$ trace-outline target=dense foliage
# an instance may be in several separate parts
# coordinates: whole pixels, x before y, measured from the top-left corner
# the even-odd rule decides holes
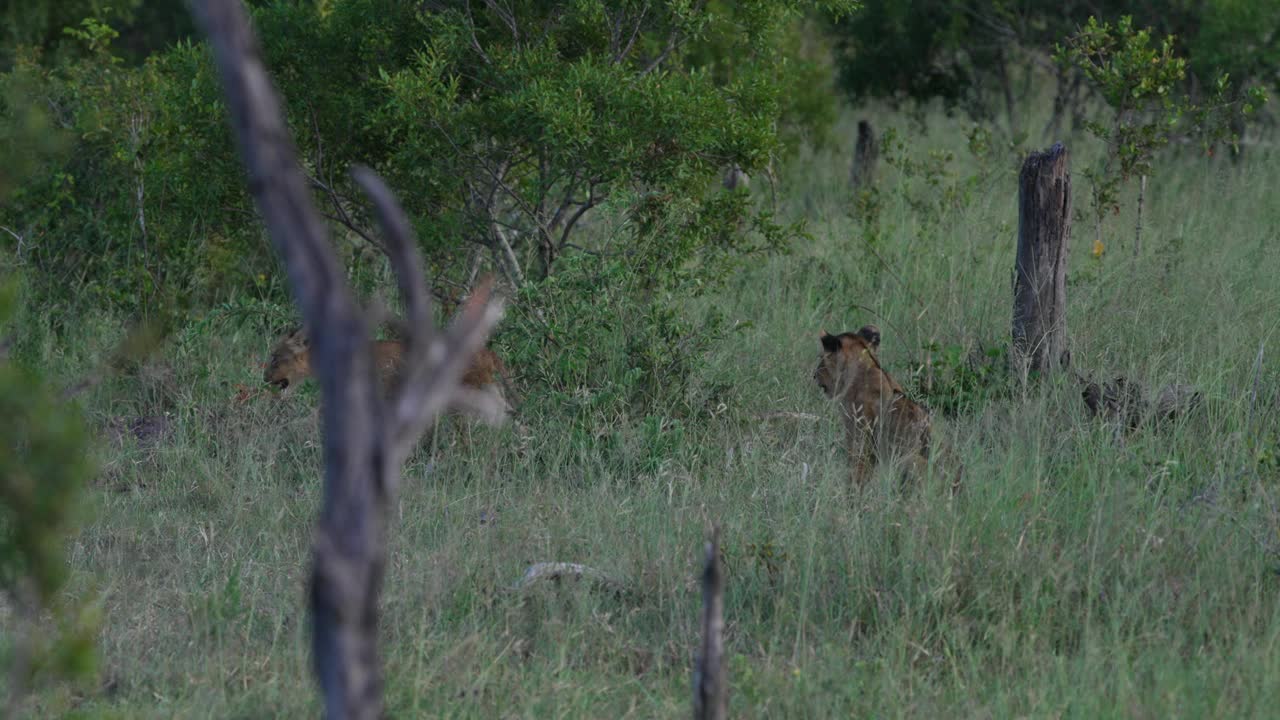
[[[1239,94],[1252,85],[1275,86],[1280,82],[1280,43],[1276,43],[1275,28],[1280,26],[1280,5],[1268,0],[1178,0],[1162,3],[1121,0],[1090,2],[1049,0],[968,2],[960,0],[868,0],[863,11],[846,17],[833,28],[839,46],[840,87],[854,99],[883,98],[897,102],[939,99],[980,119],[992,119],[1003,113],[1007,130],[1026,133],[1025,103],[1036,79],[1028,70],[1046,68],[1054,46],[1093,18],[1114,22],[1127,15],[1136,28],[1148,28],[1157,37],[1172,37],[1171,52],[1188,60],[1182,88],[1194,94],[1226,72]],[[1056,89],[1055,114],[1046,131],[1059,129],[1064,114],[1077,116],[1088,97],[1080,74],[1061,70],[1055,73]]]
[[[1080,72],[1110,112],[1103,121],[1087,120],[1083,124],[1089,133],[1103,142],[1105,150],[1099,167],[1085,168],[1084,175],[1090,184],[1095,223],[1094,255],[1100,255],[1104,247],[1101,227],[1105,216],[1119,209],[1119,186],[1135,176],[1142,179],[1138,199],[1139,218],[1133,244],[1135,255],[1140,248],[1142,207],[1147,176],[1152,172],[1154,154],[1179,133],[1196,136],[1211,151],[1216,142],[1227,138],[1235,148],[1239,140],[1232,127],[1267,101],[1264,89],[1254,86],[1238,90],[1233,101],[1228,73],[1219,73],[1197,102],[1178,91],[1187,74],[1187,60],[1176,53],[1174,36],[1155,37],[1150,29],[1134,27],[1131,16],[1122,16],[1115,25],[1092,17],[1056,49],[1055,59],[1063,68]]]
[[[744,193],[723,193],[716,182],[726,167],[769,173],[784,143],[819,135],[835,119],[823,62],[802,29],[811,10],[842,12],[855,5],[847,0],[772,2],[585,2],[567,6],[531,1],[480,7],[467,2],[405,3],[388,0],[349,0],[325,3],[266,3],[253,16],[304,161],[357,285],[370,292],[384,280],[386,267],[365,207],[345,173],[354,162],[371,165],[390,180],[415,223],[440,296],[456,300],[484,265],[506,278],[537,315],[564,314],[563,293],[537,291],[569,255],[619,258],[628,271],[598,275],[584,261],[566,266],[588,302],[604,281],[623,284],[606,294],[648,318],[670,317],[658,305],[666,295],[695,292],[750,255],[783,247],[801,228],[780,226]],[[16,262],[30,269],[33,289],[53,308],[69,310],[91,304],[149,316],[184,318],[224,301],[284,302],[285,295],[230,144],[221,101],[204,46],[183,41],[133,67],[117,56],[118,32],[96,16],[67,31],[79,50],[51,63],[37,51],[18,51],[11,71],[0,78],[5,92],[0,127],[15,127],[34,108],[70,142],[61,154],[48,155],[0,214]],[[671,335],[676,329],[656,327],[637,335]]]
[[[727,163],[751,172],[767,165],[779,146],[779,121],[790,109],[781,91],[791,69],[779,50],[803,3],[582,3],[568,10],[534,2],[473,12],[468,3],[437,3],[428,12],[411,3],[352,0],[325,4],[273,3],[255,13],[273,72],[289,105],[291,124],[321,194],[353,240],[367,235],[365,216],[344,175],[351,162],[370,163],[389,177],[413,215],[438,273],[459,271],[471,249],[482,249],[514,282],[546,276],[596,208],[607,205],[632,214],[620,237],[625,244],[676,267],[696,258],[683,237],[691,222],[707,220],[710,182]],[[241,184],[203,47],[182,43],[130,69],[113,56],[114,29],[92,19],[71,32],[86,48],[82,58],[48,66],[34,53],[19,54],[6,83],[5,123],[30,106],[50,108],[55,125],[73,132],[76,148],[23,188],[3,215],[4,224],[26,238],[41,277],[71,281],[87,297],[132,310],[201,306],[220,295],[254,288],[272,268]],[[698,248],[739,254],[760,244],[731,232],[705,233]]]
[[[38,0],[24,0],[20,2],[6,2],[0,12],[0,70],[11,69],[17,48],[36,49],[49,59],[70,59],[83,56],[84,47],[73,41],[66,29],[78,27],[87,17],[109,24],[119,32],[112,44],[114,52],[131,62],[140,62],[149,55],[180,39],[189,38],[194,30],[184,0]]]

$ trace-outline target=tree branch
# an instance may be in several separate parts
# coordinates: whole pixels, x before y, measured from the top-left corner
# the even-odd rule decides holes
[[[384,249],[396,275],[398,287],[405,305],[407,322],[414,335],[430,336],[434,329],[430,311],[430,300],[422,270],[422,258],[415,241],[410,223],[390,190],[378,175],[365,166],[354,166],[351,172],[353,180],[362,188],[373,204],[384,235]],[[414,356],[414,343],[410,342],[410,360],[422,360],[425,356]]]
[[[310,593],[315,671],[323,693],[326,718],[372,719],[383,715],[382,676],[377,647],[378,601],[386,563],[387,510],[398,486],[401,461],[414,432],[420,432],[455,397],[459,379],[499,315],[500,309],[486,305],[487,291],[476,292],[441,344],[433,338],[418,252],[408,224],[390,192],[370,171],[358,170],[355,175],[372,198],[386,232],[386,246],[410,314],[411,347],[416,347],[417,364],[403,369],[406,379],[386,406],[376,389],[368,323],[346,282],[345,273],[329,243],[326,226],[317,211],[283,118],[281,103],[269,79],[241,0],[192,0],[194,15],[208,36],[223,85],[233,132],[248,175],[249,187],[283,263],[312,344],[312,361],[322,389],[325,477],[323,505],[313,547],[313,571]]]
[[[471,7],[471,1],[467,0],[465,4],[465,9],[467,20],[467,25],[469,32],[469,37],[472,47],[477,53],[485,65],[491,65],[491,60],[485,52],[479,42],[476,33],[474,19]]]
[[[490,292],[489,284],[483,284],[470,298],[452,327],[443,346],[434,341],[435,332],[430,310],[430,300],[421,270],[421,258],[407,218],[387,186],[374,172],[362,166],[353,169],[353,177],[373,202],[384,230],[385,240],[406,309],[408,331],[406,339],[408,354],[405,364],[406,370],[397,391],[391,400],[392,424],[389,430],[394,451],[393,458],[398,466],[434,418],[452,402],[450,388],[468,367],[475,353],[481,349],[491,329],[501,317],[501,302],[487,303]],[[501,412],[493,408],[478,406],[473,408],[488,417]],[[468,398],[468,404],[477,405],[475,398]],[[440,377],[451,378],[442,385]]]
[[[519,42],[520,37],[519,28],[514,13],[510,7],[503,7],[495,0],[484,0],[485,5],[497,16],[510,31],[514,42]]]
[[[385,253],[387,252],[386,247],[378,239],[374,237],[364,228],[355,222],[355,220],[342,204],[343,198],[333,189],[331,185],[322,181],[316,177],[308,175],[307,179],[313,186],[325,192],[338,215],[322,213],[323,218],[336,222],[355,234],[370,245]]]
[[[566,246],[570,235],[574,227],[581,217],[588,211],[597,205],[600,199],[596,198],[595,193],[595,184],[590,184],[588,190],[588,197],[586,201],[581,203],[577,211],[573,214],[565,225],[560,238],[559,247],[562,248]]]
[[[641,77],[646,76],[655,70],[688,38],[680,29],[676,28],[672,32],[664,49],[639,73]],[[699,0],[689,13],[692,17],[700,14],[706,4],[706,0]]]

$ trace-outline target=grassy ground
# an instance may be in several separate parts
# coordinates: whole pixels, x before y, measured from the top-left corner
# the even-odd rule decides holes
[[[1163,431],[1141,430],[1123,442],[1085,416],[1077,384],[1056,378],[1002,398],[975,393],[973,411],[936,422],[965,465],[967,492],[951,501],[939,478],[902,492],[884,475],[861,496],[848,488],[838,422],[810,380],[821,328],[836,332],[876,321],[884,333],[882,362],[913,389],[923,346],[999,346],[1008,337],[1017,163],[1000,154],[981,164],[967,155],[960,126],[939,121],[926,135],[886,115],[879,125],[899,123],[919,158],[929,149],[951,149],[959,196],[945,208],[929,201],[924,178],[885,168],[875,244],[850,214],[844,148],[806,154],[783,176],[779,191],[787,213],[810,217],[814,240],[736,276],[720,295],[689,305],[695,314],[711,303],[746,326],[715,350],[701,383],[726,385],[720,405],[681,423],[613,426],[610,447],[584,440],[556,417],[529,417],[525,455],[515,456],[513,430],[446,428],[434,463],[424,451],[411,459],[398,503],[383,618],[389,706],[394,717],[674,717],[686,715],[699,594],[694,579],[707,523],[720,522],[728,569],[726,609],[733,715],[740,717],[1132,717],[1267,717],[1280,705],[1280,490],[1277,481],[1277,327],[1280,208],[1272,202],[1277,172],[1260,150],[1239,169],[1189,156],[1167,162],[1152,181],[1144,252],[1130,258],[1131,216],[1108,218],[1108,253],[1099,261],[1090,256],[1091,222],[1079,221],[1072,247],[1069,322],[1075,367],[1093,375],[1195,383],[1207,398],[1201,410]],[[147,372],[105,383],[84,400],[101,427],[115,417],[160,416],[155,441],[105,442],[91,519],[72,547],[75,594],[96,594],[103,610],[102,687],[40,694],[36,716],[235,718],[316,716],[318,706],[309,668],[305,597],[310,535],[321,491],[314,393],[234,402],[237,383],[256,385],[269,338],[220,319],[185,332]],[[586,563],[621,580],[621,594],[573,583],[511,591],[529,563],[554,560]],[[87,326],[76,351],[45,347],[49,365],[71,377],[112,339],[107,327]],[[773,409],[812,413],[822,420],[756,418]],[[1085,181],[1076,174],[1077,207],[1087,210]]]

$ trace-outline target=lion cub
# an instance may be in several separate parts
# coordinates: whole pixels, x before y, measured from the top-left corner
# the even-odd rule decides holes
[[[263,376],[264,382],[288,393],[296,385],[313,374],[310,359],[309,341],[302,328],[288,333],[281,338],[271,355]],[[462,377],[462,384],[473,389],[496,394],[508,415],[512,410],[514,397],[505,365],[490,348],[481,348],[472,359],[472,363]],[[394,381],[400,370],[405,352],[405,344],[395,339],[374,342],[373,353],[376,372],[385,387]]]
[[[861,487],[868,480],[875,464],[897,457],[904,459],[913,475],[922,476],[928,462],[931,420],[926,410],[906,396],[904,390],[881,366],[875,354],[880,341],[880,332],[874,325],[868,325],[853,333],[829,334],[824,331],[820,336],[823,352],[813,377],[826,396],[838,401],[843,417],[854,482]]]

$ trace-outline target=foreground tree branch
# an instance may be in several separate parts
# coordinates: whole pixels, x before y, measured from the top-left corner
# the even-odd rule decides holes
[[[407,308],[409,359],[402,380],[387,400],[378,393],[370,347],[371,332],[330,244],[326,227],[314,205],[283,117],[280,100],[269,79],[245,10],[239,0],[192,0],[193,12],[209,38],[224,86],[232,127],[247,171],[249,187],[284,265],[311,342],[315,372],[322,388],[325,474],[324,500],[315,539],[311,599],[315,671],[323,692],[327,718],[376,718],[382,715],[382,674],[376,646],[379,595],[386,564],[387,511],[398,486],[400,463],[419,435],[457,395],[458,382],[472,354],[480,348],[501,311],[488,303],[487,287],[475,292],[443,339],[436,337],[418,251],[406,218],[388,188],[370,170],[356,169],[355,178],[372,200],[384,230],[384,240]]]

